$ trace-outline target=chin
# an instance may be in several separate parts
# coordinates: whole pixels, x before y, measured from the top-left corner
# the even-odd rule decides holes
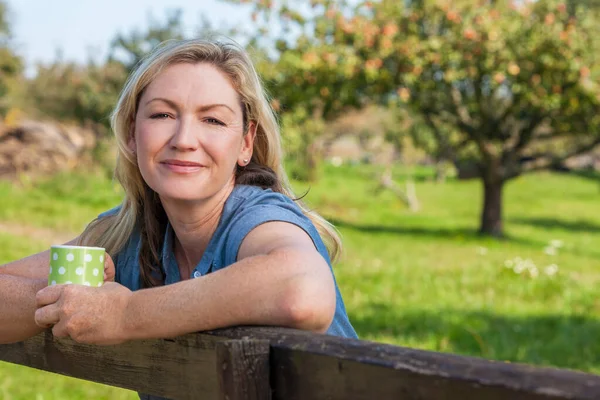
[[[206,179],[200,179],[161,179],[156,182],[149,182],[148,185],[163,199],[168,199],[178,201],[200,201],[217,195],[224,190],[227,190],[227,186],[231,183],[231,187],[235,186],[233,178],[230,182],[220,185],[216,182],[206,182]]]
[[[181,201],[187,201],[202,200],[205,196],[206,191],[201,188],[197,187],[192,191],[189,186],[185,188],[162,188],[162,190],[158,190],[156,191],[162,199],[167,199]]]

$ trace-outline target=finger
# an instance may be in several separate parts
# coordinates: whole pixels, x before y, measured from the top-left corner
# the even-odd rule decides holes
[[[115,268],[114,263],[112,259],[108,253],[105,253],[104,270],[104,280],[107,281],[114,281],[115,273]]]
[[[66,326],[67,325],[65,320],[61,320],[52,328],[52,332],[55,338],[62,338],[70,336],[68,334],[68,332]]]
[[[65,285],[56,285],[52,286],[48,286],[37,292],[36,297],[36,302],[38,308],[51,304],[56,303],[61,296],[62,292],[64,289]]]
[[[37,309],[34,315],[35,323],[39,326],[43,328],[47,328],[58,323],[60,320],[60,314],[58,306],[54,304]]]

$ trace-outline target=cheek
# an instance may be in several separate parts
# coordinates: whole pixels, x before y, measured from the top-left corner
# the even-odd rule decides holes
[[[165,140],[159,132],[151,126],[141,124],[135,132],[136,146],[138,154],[142,154],[147,155],[155,151],[161,147],[161,143]]]
[[[232,135],[220,135],[204,142],[202,146],[204,150],[216,163],[223,164],[230,164],[236,162],[241,148],[241,141],[239,137]]]

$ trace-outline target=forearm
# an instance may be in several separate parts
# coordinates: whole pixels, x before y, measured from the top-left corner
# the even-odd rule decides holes
[[[5,274],[0,274],[0,344],[19,342],[39,333],[44,330],[36,325],[34,319],[34,314],[36,310],[36,293],[43,288],[47,286],[47,280],[31,279]]]
[[[203,277],[162,287],[138,291],[133,294],[126,312],[126,334],[128,339],[172,337],[187,333],[239,325],[272,325],[317,331],[325,331],[329,325],[335,308],[335,295],[331,273],[321,267],[300,267],[294,264],[295,254],[281,253],[276,257],[264,255],[247,258],[224,269]],[[314,260],[317,264],[323,260]]]
[[[47,250],[3,265],[0,265],[0,275],[9,275],[22,277],[32,279],[42,279],[48,276],[50,259],[50,250]],[[65,245],[74,245],[77,243],[78,237],[65,243]]]
[[[0,266],[0,276],[5,275],[9,275],[32,279],[41,279],[42,276],[47,276],[49,272],[49,250],[32,255],[28,257],[11,262]]]

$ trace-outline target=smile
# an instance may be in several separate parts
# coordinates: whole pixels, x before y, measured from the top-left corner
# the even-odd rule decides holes
[[[187,174],[199,171],[201,169],[205,166],[196,162],[187,161],[179,160],[166,160],[161,162],[160,161],[160,165],[173,172],[180,174]]]

